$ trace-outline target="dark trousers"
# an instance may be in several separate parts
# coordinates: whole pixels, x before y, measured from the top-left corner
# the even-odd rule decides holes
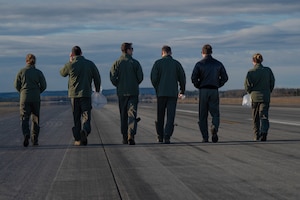
[[[157,115],[156,128],[158,139],[164,139],[162,138],[170,139],[171,135],[172,136],[174,129],[174,122],[175,118],[177,101],[177,97],[167,97],[163,96],[157,98]],[[167,110],[167,120],[164,128],[165,113]]]
[[[218,133],[218,130],[220,122],[219,101],[219,94],[218,89],[210,89],[202,88],[204,89],[199,89],[199,122],[198,122],[200,130],[202,134],[203,139],[207,140],[209,136],[208,133],[208,113],[210,113],[212,120],[211,125],[211,129],[215,129]]]
[[[259,137],[260,136],[267,136],[268,131],[269,127],[268,110],[269,112],[269,102],[252,102],[252,109],[253,127],[254,135]]]
[[[31,139],[33,142],[37,142],[38,140],[39,133],[40,129],[39,124],[40,106],[40,102],[27,102],[23,103],[20,103],[20,114],[22,127],[22,131],[24,136],[30,136],[30,132],[31,132]],[[30,116],[31,118],[31,131],[30,131],[29,124]]]
[[[118,96],[119,104],[119,108],[121,124],[121,132],[124,138],[130,137],[135,135],[137,130],[137,119],[136,121],[137,114],[138,100],[138,96]]]
[[[74,138],[76,141],[80,141],[81,139],[80,135],[80,131],[83,130],[88,134],[91,132],[91,127],[90,123],[91,119],[91,108],[92,110],[91,102],[91,98],[87,97],[82,97],[80,98],[71,98],[71,102],[73,114],[74,127],[72,129]]]

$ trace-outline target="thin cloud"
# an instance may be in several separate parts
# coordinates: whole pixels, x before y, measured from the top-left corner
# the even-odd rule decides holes
[[[26,1],[6,1],[1,3],[0,12],[0,40],[2,51],[0,57],[0,92],[15,91],[13,87],[13,81],[18,70],[25,65],[24,61],[27,53],[34,53],[37,57],[37,66],[45,73],[48,84],[48,90],[67,90],[66,80],[59,75],[59,70],[68,60],[68,56],[72,46],[77,45],[81,46],[85,57],[94,61],[100,70],[104,89],[113,88],[108,76],[111,65],[121,54],[120,47],[121,43],[126,41],[134,43],[134,57],[138,59],[142,65],[145,75],[145,80],[142,84],[143,87],[152,87],[149,76],[154,61],[159,58],[162,45],[166,44],[172,47],[174,58],[181,62],[187,74],[187,88],[193,90],[194,88],[189,80],[193,68],[196,62],[201,59],[201,48],[203,44],[210,43],[213,47],[213,56],[223,62],[229,74],[229,81],[223,89],[236,89],[243,88],[244,75],[252,65],[250,59],[253,53],[260,51],[264,57],[264,63],[273,69],[276,77],[276,85],[286,87],[299,87],[298,75],[300,74],[298,58],[300,53],[300,13],[299,15],[300,5],[297,1],[268,0],[264,1],[255,0],[246,2],[238,0],[213,0],[209,1],[199,0],[175,0],[170,3],[158,0],[148,1],[133,0],[127,1],[116,1],[92,0],[81,2],[69,0],[59,1],[55,0],[49,3],[37,0],[30,0]]]

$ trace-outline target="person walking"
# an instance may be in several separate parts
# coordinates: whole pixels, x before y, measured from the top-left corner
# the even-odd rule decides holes
[[[245,90],[251,95],[252,103],[252,116],[253,120],[254,140],[256,141],[260,140],[266,142],[269,128],[269,119],[268,119],[271,93],[274,89],[275,81],[274,75],[271,69],[262,65],[263,57],[260,53],[255,53],[252,57],[253,68],[249,70],[246,76],[244,84]]]
[[[31,141],[34,146],[38,146],[38,141],[40,129],[39,123],[40,119],[40,109],[41,101],[40,94],[46,89],[47,85],[46,80],[43,74],[40,70],[35,67],[36,61],[35,55],[31,54],[27,54],[26,59],[26,66],[20,70],[16,76],[14,83],[16,89],[20,94],[20,113],[22,130],[24,138],[23,145],[25,147],[29,146],[30,133],[31,131]],[[29,120],[31,116],[31,128],[29,128]]]
[[[176,111],[177,99],[182,97],[185,92],[186,78],[184,70],[181,64],[176,60],[172,58],[172,54],[171,47],[167,46],[163,46],[161,52],[162,58],[155,61],[151,73],[151,80],[152,84],[155,89],[157,98],[157,120],[155,123],[157,135],[158,142],[169,144],[172,135],[174,130],[174,123],[175,115]],[[165,111],[167,111],[167,115],[166,124],[164,124],[165,116]],[[178,90],[178,84],[180,88],[178,92]]]
[[[199,120],[198,124],[203,138],[202,142],[209,142],[208,125],[208,120],[207,122],[208,115],[208,111],[213,119],[212,120],[210,128],[212,136],[212,142],[218,142],[218,131],[220,122],[219,99],[219,93],[218,89],[224,85],[228,80],[228,76],[224,66],[221,62],[212,57],[212,48],[210,44],[205,44],[202,49],[202,55],[203,59],[196,63],[191,76],[191,80],[194,86],[199,89]]]
[[[65,77],[69,76],[68,87],[68,95],[71,100],[73,115],[74,126],[72,129],[73,135],[75,140],[74,144],[75,146],[82,145],[87,145],[87,137],[91,131],[91,123],[90,125],[91,117],[91,112],[92,106],[91,102],[92,86],[92,81],[94,84],[95,92],[99,92],[101,84],[101,78],[98,69],[95,64],[91,61],[82,56],[82,52],[80,46],[74,46],[70,54],[69,58],[69,62],[65,64],[63,68],[60,69],[61,76]]]
[[[132,43],[122,43],[121,48],[122,54],[119,59],[114,62],[111,68],[110,73],[110,79],[113,85],[117,88],[117,92],[119,107],[121,126],[121,133],[123,137],[122,143],[124,144],[135,145],[135,137],[137,130],[137,122],[140,120],[137,117],[138,100],[139,92],[139,85],[143,80],[143,73],[142,68],[140,64],[137,60],[132,57],[133,53]]]

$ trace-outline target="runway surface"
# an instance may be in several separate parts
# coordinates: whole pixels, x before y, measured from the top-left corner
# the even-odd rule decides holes
[[[270,130],[267,142],[254,142],[252,132],[251,110],[240,106],[221,106],[221,121],[218,143],[203,143],[198,126],[198,106],[191,104],[178,104],[175,122],[175,130],[170,144],[157,144],[154,123],[156,116],[156,104],[139,104],[138,114],[141,119],[139,123],[135,146],[121,144],[122,138],[120,133],[119,112],[116,104],[108,104],[103,108],[92,112],[92,133],[88,136],[88,146],[73,146],[73,140],[71,130],[73,123],[70,105],[62,105],[42,106],[41,115],[41,129],[38,147],[30,146],[26,148],[21,145],[23,140],[19,120],[19,114],[15,112],[0,116],[0,200],[31,199],[65,200],[70,199],[103,199],[162,200],[225,199],[300,199],[300,108],[276,107],[270,107]]]

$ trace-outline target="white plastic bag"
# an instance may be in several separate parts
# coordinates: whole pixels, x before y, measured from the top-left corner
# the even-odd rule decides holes
[[[243,98],[242,102],[242,106],[247,107],[251,107],[252,102],[251,95],[248,93],[244,95]]]
[[[96,109],[100,109],[101,108],[105,105],[107,104],[107,100],[105,96],[100,92],[101,93],[97,92],[93,92],[91,97],[92,99],[92,108]]]

